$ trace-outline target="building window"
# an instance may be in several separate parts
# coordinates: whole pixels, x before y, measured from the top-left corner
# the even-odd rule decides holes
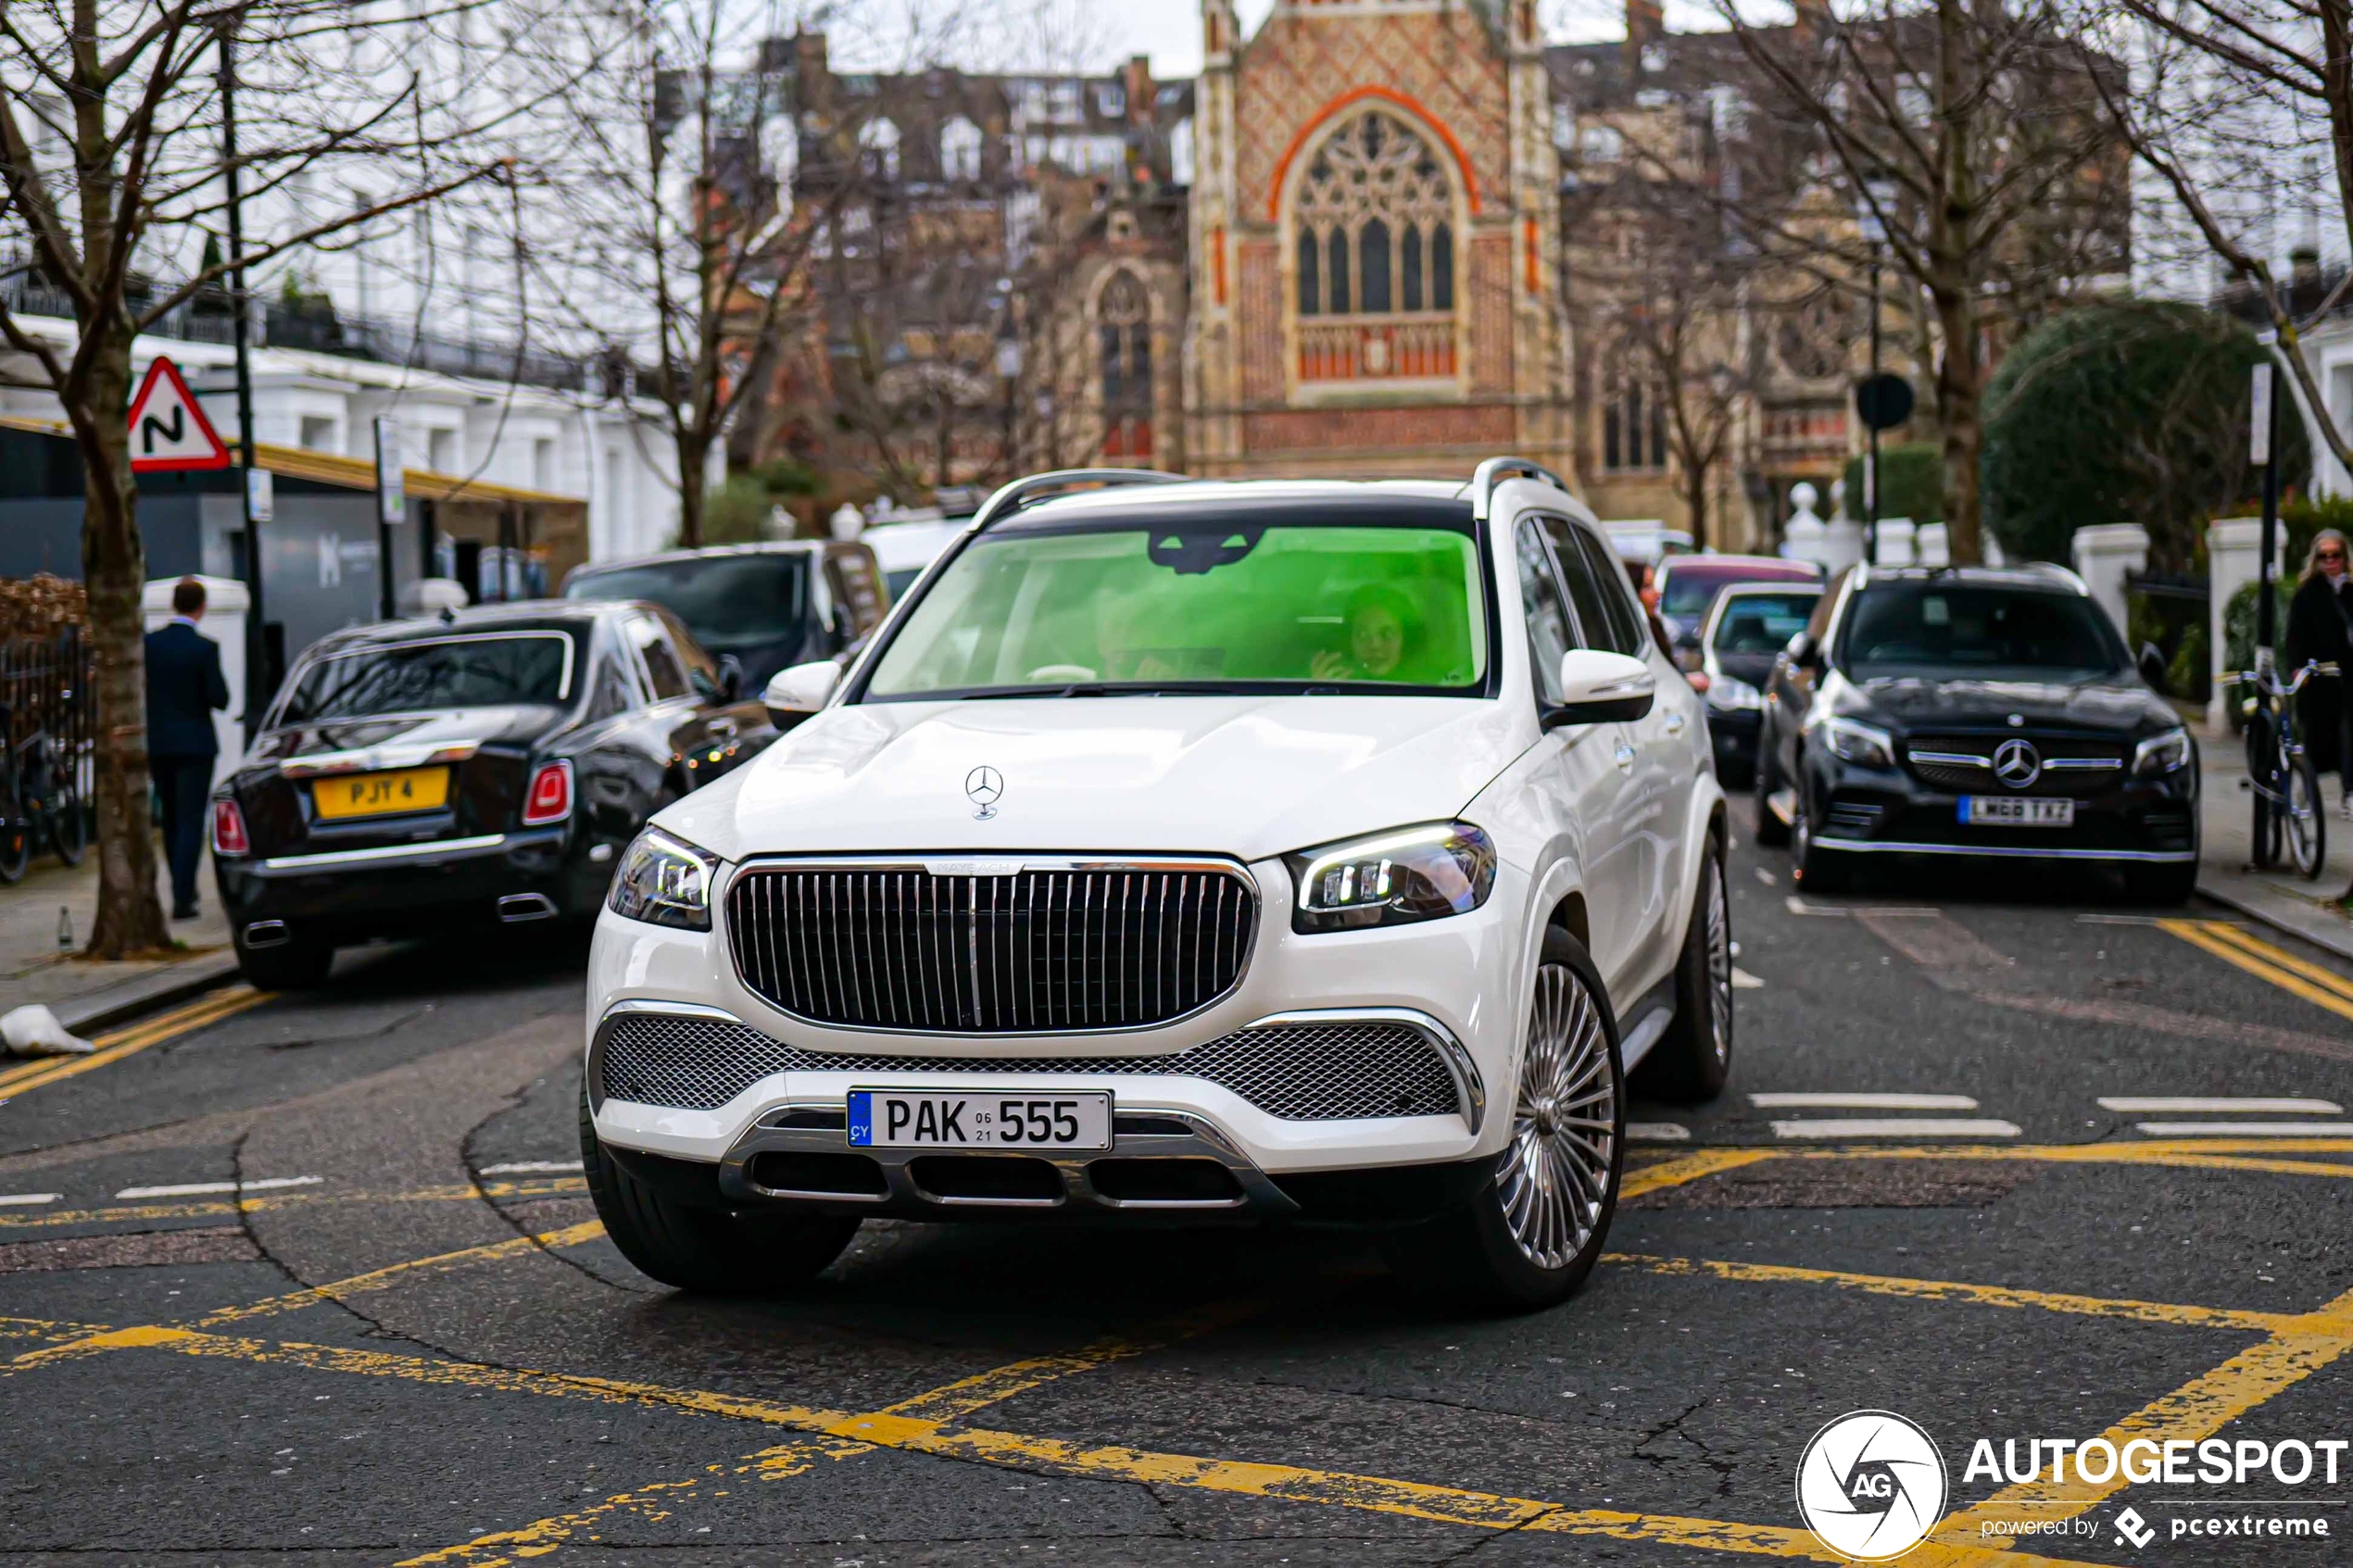
[[[1604,407],[1603,467],[1607,471],[1655,471],[1667,468],[1666,405],[1655,389],[1638,382],[1623,384]]]
[[[1294,205],[1299,276],[1299,311],[1301,316],[1442,312],[1453,310],[1453,194],[1446,169],[1428,144],[1398,117],[1377,109],[1356,116],[1322,144],[1303,176]]]
[[[865,172],[871,178],[886,181],[897,181],[900,169],[900,132],[895,123],[886,119],[876,118],[866,122],[860,130],[859,139]]]
[[[1107,281],[1098,299],[1098,336],[1104,432],[1103,455],[1107,458],[1149,458],[1152,451],[1151,420],[1154,400],[1151,339],[1151,303],[1144,282],[1135,272],[1122,270]]]
[[[950,181],[969,181],[980,178],[983,133],[974,122],[960,116],[949,119],[940,132],[939,153],[942,177]]]

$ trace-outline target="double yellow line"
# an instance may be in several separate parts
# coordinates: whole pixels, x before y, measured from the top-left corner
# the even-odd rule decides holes
[[[271,998],[275,994],[239,984],[98,1038],[94,1051],[86,1055],[42,1058],[0,1072],[0,1100],[6,1100],[109,1064],[169,1040],[249,1010]]]
[[[2353,980],[2257,939],[2236,925],[2216,921],[2166,920],[2158,922],[2159,928],[2243,970],[2338,1015],[2353,1021]]]

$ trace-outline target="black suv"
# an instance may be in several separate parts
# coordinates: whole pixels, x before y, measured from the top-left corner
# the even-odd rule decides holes
[[[2077,577],[2057,567],[1850,570],[1833,586],[1774,664],[1766,693],[1756,784],[1760,842],[1793,844],[1797,881],[1814,892],[1837,886],[1867,856],[1941,856],[2095,863],[2123,871],[2136,895],[2176,903],[2194,891],[2198,858],[2197,749],[2182,721],[2135,669],[2120,634]]]

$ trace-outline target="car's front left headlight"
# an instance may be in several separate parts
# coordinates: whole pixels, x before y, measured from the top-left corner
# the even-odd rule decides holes
[[[1415,922],[1469,911],[1482,905],[1493,887],[1497,854],[1488,834],[1467,822],[1449,822],[1403,829],[1286,857],[1295,879],[1294,932],[1311,934]]]
[[[722,861],[717,856],[650,826],[642,831],[624,854],[609,898],[609,907],[623,917],[685,930],[708,931],[711,928],[711,896]]]
[[[1844,760],[1867,767],[1887,769],[1894,767],[1894,741],[1889,733],[1874,726],[1840,717],[1831,717],[1823,724],[1828,746],[1831,753]]]
[[[1725,711],[1734,711],[1762,709],[1763,697],[1759,687],[1736,678],[1719,673],[1711,677],[1705,696],[1709,707]]]
[[[2162,774],[2174,771],[2187,765],[2192,756],[2192,740],[2185,727],[2175,727],[2141,742],[2136,748],[2132,770],[2135,776]]]

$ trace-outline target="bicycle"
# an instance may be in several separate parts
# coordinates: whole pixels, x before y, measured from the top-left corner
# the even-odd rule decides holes
[[[82,806],[57,742],[45,728],[35,728],[23,741],[6,746],[13,716],[8,704],[0,703],[0,884],[15,884],[24,876],[37,844],[44,844],[69,867],[79,865],[86,847],[86,824]]]
[[[2340,674],[2337,664],[2310,660],[2285,684],[2272,671],[2234,671],[2224,674],[2225,681],[2255,687],[2255,695],[2244,699],[2249,780],[2255,794],[2252,861],[2259,870],[2280,864],[2284,850],[2297,873],[2309,882],[2319,880],[2324,865],[2326,831],[2323,801],[2318,773],[2298,734],[2294,699],[2308,681],[2317,676],[2333,678]]]

